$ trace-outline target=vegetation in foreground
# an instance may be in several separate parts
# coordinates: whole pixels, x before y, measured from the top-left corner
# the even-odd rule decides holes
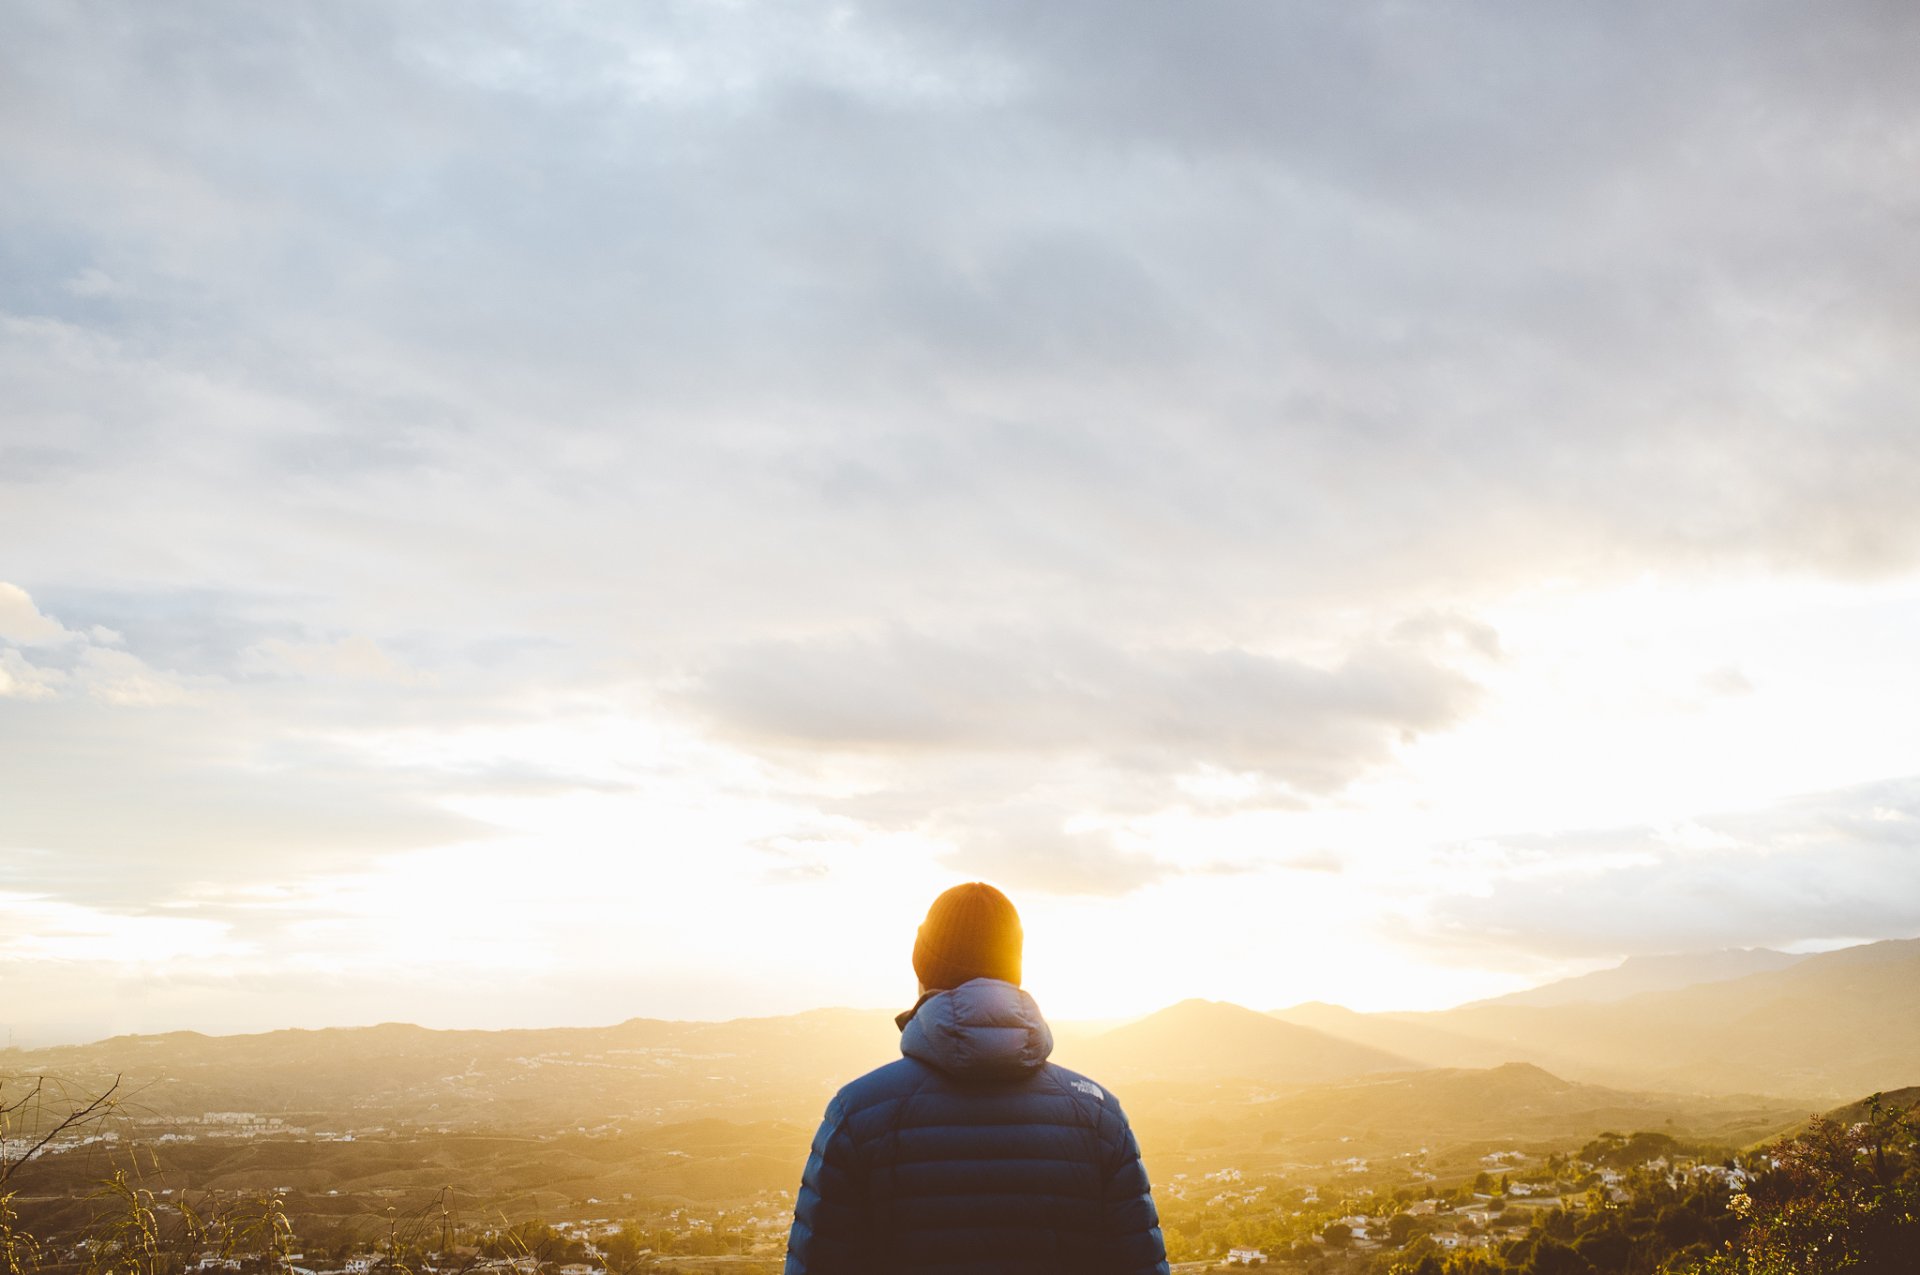
[[[1230,1169],[1162,1183],[1163,1215],[1173,1259],[1329,1275],[1663,1275],[1811,1275],[1920,1271],[1920,1089],[1841,1109],[1765,1146],[1738,1153],[1652,1131],[1603,1135],[1576,1149],[1536,1156],[1516,1151],[1487,1155],[1492,1167],[1443,1178],[1416,1159],[1392,1170],[1408,1181],[1356,1180],[1345,1190],[1251,1180]],[[381,1187],[355,1195],[396,1200],[378,1214],[317,1211],[340,1193],[185,1184],[179,1170],[163,1171],[153,1148],[120,1141],[109,1125],[120,1109],[116,1093],[65,1092],[40,1080],[0,1086],[0,1275],[321,1275],[429,1275],[436,1272],[496,1272],[500,1275],[632,1275],[664,1270],[776,1270],[790,1196],[764,1187],[739,1193],[725,1205],[681,1199],[578,1200],[610,1216],[584,1217],[576,1207],[542,1217],[539,1196],[456,1212],[448,1190],[422,1203]],[[262,1141],[246,1151],[288,1166],[316,1144]],[[76,1173],[89,1146],[84,1191]]]
[[[1914,1113],[1920,1091],[1906,1090],[1890,1101],[1881,1094],[1810,1123],[1801,1131],[1717,1165],[1684,1165],[1662,1134],[1596,1139],[1568,1162],[1608,1174],[1600,1186],[1551,1209],[1532,1211],[1523,1227],[1499,1226],[1501,1193],[1456,1192],[1452,1209],[1484,1220],[1463,1226],[1447,1221],[1450,1209],[1426,1210],[1418,1202],[1396,1200],[1322,1228],[1306,1240],[1277,1235],[1262,1266],[1322,1275],[1858,1275],[1907,1275],[1920,1270],[1920,1121]],[[1252,1247],[1245,1232],[1229,1238]],[[1362,1242],[1357,1232],[1381,1238]]]

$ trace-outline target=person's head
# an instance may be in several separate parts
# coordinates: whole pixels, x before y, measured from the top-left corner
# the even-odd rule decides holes
[[[917,934],[913,952],[913,965],[923,991],[949,990],[975,978],[993,978],[1018,985],[1021,981],[1023,934],[1016,909],[1002,892],[982,882],[957,885],[936,898]]]

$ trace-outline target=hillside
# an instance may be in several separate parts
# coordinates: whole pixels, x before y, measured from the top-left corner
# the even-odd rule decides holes
[[[454,1133],[369,1133],[346,1141],[277,1136],[241,1139],[142,1140],[137,1151],[91,1147],[36,1159],[20,1180],[25,1191],[14,1199],[22,1222],[33,1234],[53,1236],[87,1230],[98,1222],[101,1182],[116,1170],[133,1168],[142,1187],[159,1197],[191,1198],[202,1209],[272,1191],[311,1255],[317,1249],[338,1256],[397,1235],[402,1244],[432,1242],[447,1222],[471,1234],[509,1222],[624,1216],[668,1226],[663,1217],[690,1205],[764,1219],[747,1225],[770,1243],[780,1236],[805,1156],[813,1125],[705,1119],[615,1135],[510,1136]],[[75,1266],[48,1264],[49,1275]]]
[[[1572,1082],[1525,1063],[1489,1068],[1456,1068],[1377,1074],[1275,1095],[1215,1084],[1141,1083],[1123,1091],[1137,1131],[1157,1172],[1200,1171],[1229,1164],[1250,1172],[1283,1170],[1290,1165],[1338,1160],[1417,1157],[1435,1171],[1470,1174],[1484,1167],[1479,1158],[1491,1150],[1522,1148],[1541,1154],[1583,1144],[1605,1131],[1655,1128],[1694,1141],[1735,1148],[1774,1135],[1807,1119],[1810,1107],[1790,1100],[1650,1093]]]
[[[1920,1086],[1913,1086],[1863,1098],[1823,1113],[1829,1119],[1841,1124],[1851,1124],[1868,1118],[1877,1096],[1879,1108],[1884,1112],[1912,1111],[1920,1106]]]
[[[1583,1079],[1666,1090],[1790,1095],[1830,1101],[1920,1081],[1920,940],[1893,940],[1806,957],[1785,968],[1675,990],[1645,993],[1604,1004],[1539,1006],[1486,1003],[1436,1013],[1384,1015],[1392,1023],[1461,1036],[1497,1046],[1517,1061],[1535,1061]]]
[[[1251,1081],[1274,1086],[1312,1085],[1385,1071],[1406,1070],[1421,1065],[1409,1059],[1227,1003],[1191,999],[1077,1045],[1058,1061],[1117,1083],[1145,1080],[1195,1082]]]
[[[1640,1089],[1727,1094],[1754,1093],[1828,1102],[1920,1080],[1920,940],[1890,940],[1797,958],[1759,950],[1656,962],[1636,979],[1705,976],[1693,985],[1599,1000],[1556,983],[1539,990],[1547,1003],[1529,1003],[1527,993],[1435,1012],[1362,1014],[1313,1002],[1274,1012],[1273,1017],[1428,1066],[1480,1067],[1523,1061],[1575,1079]],[[1609,996],[1623,987],[1625,964],[1599,987]],[[1744,962],[1776,967],[1736,977],[1721,977]]]
[[[1770,1100],[1714,1100],[1622,1090],[1565,1080],[1533,1065],[1512,1063],[1488,1069],[1442,1069],[1365,1078],[1280,1099],[1263,1108],[1253,1127],[1300,1141],[1348,1138],[1367,1143],[1393,1146],[1411,1140],[1536,1142],[1584,1138],[1607,1129],[1669,1127],[1715,1141],[1741,1144],[1779,1129],[1806,1111],[1802,1105]]]
[[[1264,1014],[1235,1005],[1194,1000],[1101,1033],[1062,1024],[1055,1059],[1121,1087],[1149,1084],[1236,1086],[1248,1096],[1430,1068],[1487,1068],[1522,1061],[1571,1080],[1635,1090],[1781,1096],[1827,1104],[1920,1081],[1920,941],[1900,939],[1808,956],[1779,969],[1599,1002],[1535,1005],[1502,1000],[1431,1013],[1365,1014],[1315,1003]],[[408,1127],[537,1132],[558,1128],[654,1125],[724,1112],[729,1119],[810,1123],[839,1084],[897,1056],[898,1036],[889,1011],[833,1009],[716,1023],[636,1019],[609,1027],[505,1031],[436,1031],[402,1024],[220,1037],[178,1032],[36,1051],[0,1050],[0,1074],[56,1073],[96,1088],[123,1074],[135,1110],[161,1117],[197,1117],[205,1111],[256,1111],[314,1128]]]
[[[1425,1067],[1490,1068],[1516,1059],[1510,1046],[1390,1014],[1367,1014],[1323,1002],[1309,1002],[1270,1012],[1272,1017],[1391,1054],[1410,1059]]]
[[[837,1010],[716,1024],[635,1020],[607,1028],[501,1032],[439,1032],[403,1025],[228,1037],[125,1037],[77,1048],[0,1055],[0,1072],[125,1073],[137,1091],[122,1127],[148,1149],[143,1170],[154,1189],[279,1190],[310,1231],[368,1234],[392,1210],[427,1218],[449,1197],[461,1217],[602,1216],[611,1209],[671,1210],[686,1201],[742,1201],[772,1215],[784,1207],[826,1097],[837,1084],[897,1053],[897,1031],[885,1012]],[[1126,1104],[1157,1182],[1232,1170],[1289,1179],[1417,1183],[1416,1171],[1463,1181],[1484,1168],[1490,1151],[1519,1149],[1535,1157],[1581,1145],[1604,1131],[1652,1129],[1706,1144],[1745,1146],[1801,1123],[1813,1108],[1798,1101],[1653,1093],[1568,1078],[1529,1064],[1416,1070],[1416,1059],[1230,1004],[1191,1000],[1103,1033],[1063,1033],[1060,1060],[1114,1085]],[[34,1162],[35,1217],[78,1219],[115,1150],[88,1144]],[[305,1128],[248,1136],[196,1120],[205,1111],[263,1111]],[[1451,1028],[1384,1023],[1436,1049],[1497,1049]],[[1294,1009],[1332,1027],[1381,1026],[1380,1018],[1323,1006]],[[1877,965],[1849,964],[1871,983]]]
[[[840,1082],[897,1056],[898,1033],[886,1011],[831,1010],[717,1023],[636,1019],[610,1027],[495,1031],[438,1031],[402,1024],[215,1037],[191,1033],[120,1037],[82,1046],[0,1051],[0,1074],[53,1073],[99,1088],[120,1074],[134,1111],[156,1117],[196,1117],[207,1111],[238,1110],[280,1115],[293,1123],[335,1128],[395,1125],[537,1131],[580,1125],[654,1124],[724,1110],[737,1119],[812,1120]]]
[[[1619,966],[1480,1001],[1472,1005],[1547,1006],[1612,1002],[1649,992],[1675,990],[1788,968],[1807,957],[1761,948],[1692,953],[1629,957]]]

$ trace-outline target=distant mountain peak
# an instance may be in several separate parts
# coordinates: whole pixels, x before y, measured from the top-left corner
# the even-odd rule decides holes
[[[1306,1026],[1287,1022],[1235,1003],[1194,998],[1180,1002],[1084,1042],[1066,1062],[1112,1078],[1243,1080],[1289,1085],[1315,1083],[1413,1067],[1410,1060]]]
[[[1168,1015],[1228,1017],[1240,1014],[1259,1016],[1258,1012],[1232,1002],[1198,998],[1190,998],[1176,1003],[1148,1016],[1149,1019]]]
[[[1491,1075],[1510,1079],[1521,1078],[1550,1081],[1557,1084],[1565,1084],[1570,1083],[1537,1064],[1521,1061],[1510,1061],[1485,1070]]]

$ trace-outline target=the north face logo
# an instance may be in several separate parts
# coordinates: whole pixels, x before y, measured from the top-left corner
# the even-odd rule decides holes
[[[1085,1079],[1076,1079],[1071,1082],[1072,1088],[1093,1097],[1097,1100],[1104,1102],[1105,1094],[1097,1084]]]

